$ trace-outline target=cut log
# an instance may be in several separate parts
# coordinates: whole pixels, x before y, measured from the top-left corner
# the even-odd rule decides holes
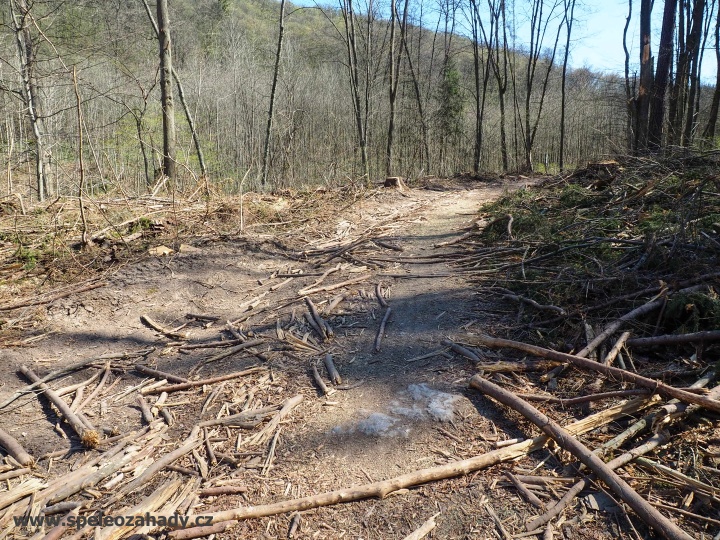
[[[0,447],[4,448],[10,456],[12,456],[18,463],[24,467],[29,467],[33,465],[35,460],[12,435],[0,428]]]
[[[342,378],[335,366],[332,355],[326,353],[324,362],[328,373],[328,375],[333,384],[338,385],[342,384]]]
[[[25,366],[21,366],[19,370],[27,379],[34,383],[39,383],[38,386],[46,396],[58,410],[72,428],[79,436],[83,445],[89,448],[96,448],[100,442],[100,435],[96,430],[88,429],[83,421],[74,413],[70,409],[70,408],[47,384],[40,382],[40,378],[31,370]]]

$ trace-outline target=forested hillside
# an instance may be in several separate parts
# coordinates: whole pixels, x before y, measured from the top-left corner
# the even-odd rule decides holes
[[[516,10],[532,18],[530,41],[524,42],[514,28],[516,14],[500,0],[459,2],[354,3],[348,0],[331,9],[284,7],[284,32],[274,86],[281,4],[270,0],[170,0],[166,25],[171,38],[176,137],[177,188],[193,187],[205,171],[211,185],[235,193],[244,177],[247,188],[261,182],[265,163],[268,186],[278,187],[377,179],[386,174],[410,177],[468,172],[527,171],[554,172],[609,154],[637,150],[639,97],[648,93],[630,70],[627,79],[566,67],[568,43],[583,37],[573,35],[574,3],[534,0]],[[11,9],[2,10],[0,134],[6,165],[7,190],[52,196],[77,192],[81,169],[87,194],[117,186],[140,193],[159,178],[163,160],[161,90],[155,5],[138,0],[91,1],[11,0]],[[682,78],[669,79],[671,103],[680,104],[678,138],[671,144],[712,144],[713,127],[708,125],[712,89],[700,87],[694,46],[700,50],[692,16],[693,3],[679,9],[682,48],[674,51]],[[713,48],[713,11],[703,2],[700,12],[702,50]],[[186,113],[193,119],[198,139],[194,145]],[[276,88],[270,130],[268,120],[272,88]],[[205,157],[201,168],[196,145]]]

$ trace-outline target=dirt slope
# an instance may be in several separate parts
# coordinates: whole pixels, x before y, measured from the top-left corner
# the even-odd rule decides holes
[[[0,402],[24,384],[14,373],[21,364],[32,365],[40,374],[91,356],[155,347],[147,362],[163,370],[185,376],[208,352],[177,352],[177,344],[139,322],[144,313],[168,328],[182,325],[188,312],[220,317],[215,325],[190,324],[191,343],[216,340],[225,321],[243,319],[241,331],[277,337],[277,328],[300,337],[313,332],[301,322],[305,304],[296,301],[297,291],[312,284],[321,272],[343,261],[345,267],[328,276],[323,285],[363,275],[362,262],[378,264],[368,280],[339,290],[310,295],[321,309],[340,291],[347,295],[329,318],[336,338],[317,347],[332,353],[346,388],[321,397],[310,375],[309,363],[321,360],[325,354],[284,353],[269,345],[259,349],[268,357],[273,376],[258,405],[300,394],[306,399],[282,427],[273,468],[265,475],[255,468],[241,469],[249,493],[206,502],[194,510],[195,514],[247,504],[258,504],[307,495],[392,477],[402,473],[479,454],[494,448],[493,441],[530,435],[519,430],[515,416],[510,422],[501,409],[466,388],[473,364],[450,353],[409,362],[416,357],[441,348],[440,341],[485,328],[484,305],[464,279],[456,276],[442,258],[430,258],[453,249],[433,246],[460,236],[483,203],[520,184],[457,184],[443,191],[380,192],[311,227],[281,235],[257,234],[226,242],[197,242],[185,252],[169,258],[155,258],[117,271],[102,288],[51,303],[42,316],[52,335],[33,348],[2,350]],[[495,538],[494,525],[481,503],[488,500],[510,531],[520,532],[531,509],[511,488],[495,486],[503,471],[498,467],[472,476],[425,486],[390,497],[311,511],[303,514],[296,538],[403,538],[431,516],[439,512],[434,538]],[[35,456],[78,444],[61,438],[48,419],[52,414],[33,399],[0,414],[0,426],[12,432]],[[373,245],[354,254],[354,266],[339,258],[314,268],[325,257],[311,255],[316,250],[358,237],[367,230],[402,252]],[[242,523],[223,537],[286,538],[291,517],[283,515]],[[120,401],[103,416],[96,403],[90,413],[98,425],[108,425],[122,432],[139,426],[139,413],[131,404]],[[198,406],[206,397],[202,392],[190,395],[191,404],[173,409],[177,421],[170,432],[181,438],[199,418]],[[239,355],[208,364],[198,371],[201,376],[222,374],[258,364],[256,357]],[[385,312],[374,295],[378,282],[392,310],[379,353],[374,350],[376,331]],[[575,538],[594,538],[610,533],[613,522],[601,520],[573,528]],[[141,381],[129,368],[121,376],[116,391]],[[271,276],[303,270],[304,274],[271,291],[286,278]],[[224,387],[227,400],[240,391],[234,382]],[[524,460],[520,465],[531,470],[543,453]],[[244,305],[260,299],[252,311]],[[399,278],[403,273],[428,277]]]

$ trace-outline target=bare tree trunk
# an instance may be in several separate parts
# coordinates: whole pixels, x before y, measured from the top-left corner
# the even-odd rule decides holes
[[[641,0],[640,23],[640,81],[637,98],[637,106],[636,147],[639,151],[647,148],[647,138],[650,104],[650,96],[653,85],[653,60],[651,54],[651,16],[653,0]]]
[[[700,56],[700,49],[704,24],[703,23],[706,3],[705,0],[695,0],[692,16],[692,23],[691,30],[687,40],[687,47],[690,58],[690,63],[688,77],[689,88],[685,108],[686,113],[685,124],[681,140],[682,146],[687,146],[690,144],[695,124],[695,97],[697,93],[699,84],[698,67]]]
[[[174,112],[174,104],[172,84],[172,51],[169,27],[169,13],[167,0],[157,0],[157,14],[160,68],[161,103],[163,118],[163,162],[162,171],[168,178],[175,179],[176,173],[175,160],[176,134]]]
[[[178,74],[174,67],[172,67],[172,77],[176,84],[178,91],[178,95],[190,130],[197,155],[201,173],[203,177],[207,178],[207,169],[203,153],[192,114],[185,98],[184,89]],[[147,0],[142,0],[147,14],[156,35],[159,40],[159,29],[151,10]],[[145,163],[146,177],[151,178],[148,174],[148,162],[144,143],[141,134],[140,124],[138,122],[138,134],[140,137],[140,142]]]
[[[37,83],[35,79],[35,67],[36,53],[29,27],[30,11],[26,0],[10,0],[10,11],[19,59],[22,82],[22,94],[28,118],[32,129],[35,146],[35,167],[36,185],[39,201],[43,201],[47,193],[47,178],[45,164],[45,131],[40,111],[40,99],[38,93]]]
[[[565,153],[565,142],[566,128],[565,124],[566,110],[566,81],[567,67],[569,55],[569,50],[574,16],[575,0],[564,0],[564,17],[566,28],[566,40],[565,47],[562,70],[561,87],[561,107],[559,153],[559,168],[562,173],[565,167],[564,159]]]
[[[430,171],[430,159],[427,122],[425,116],[422,97],[418,77],[413,64],[412,58],[408,44],[406,35],[401,35],[402,44],[405,51],[416,97],[421,124],[423,143],[425,154],[425,171],[428,175]]]
[[[87,223],[83,198],[85,176],[85,172],[83,156],[83,129],[82,100],[79,92],[76,69],[73,65],[72,78],[76,101],[76,110],[78,126],[78,147],[79,169],[78,198],[82,228],[82,235],[81,237],[83,246],[87,246],[89,243],[87,227]]]
[[[562,24],[558,25],[557,32],[543,81],[536,113],[532,119],[531,111],[532,95],[538,65],[543,48],[544,38],[549,23],[553,18],[553,14],[559,3],[555,2],[546,17],[544,13],[544,0],[534,0],[532,9],[531,22],[530,51],[526,70],[524,112],[524,135],[525,167],[526,171],[533,171],[533,162],[532,153],[546,94],[550,74],[552,70],[559,40]]]
[[[477,4],[476,0],[470,0],[473,44],[474,72],[474,79],[476,96],[476,110],[475,141],[473,165],[473,170],[476,174],[480,172],[481,165],[485,106],[489,79],[492,61],[491,56],[492,42],[487,49],[487,56],[483,64],[482,84],[481,82],[480,67],[481,63],[480,44],[480,39],[481,29],[484,36],[484,29],[482,25],[482,19]]]
[[[627,44],[627,36],[629,27],[632,17],[632,0],[628,0],[628,15],[624,26],[623,35],[623,48],[625,56],[624,68],[626,100],[627,113],[626,118],[626,126],[627,146],[630,151],[636,152],[635,139],[633,135],[633,127],[635,124],[636,109],[634,101],[634,89],[631,89],[630,78],[630,53]]]
[[[345,42],[348,61],[348,67],[353,105],[358,139],[361,155],[361,162],[364,180],[369,183],[369,164],[367,150],[367,141],[366,124],[363,120],[364,113],[367,118],[367,111],[364,111],[363,106],[359,67],[357,50],[358,42],[356,28],[356,15],[353,4],[353,0],[341,0],[341,11],[344,22],[345,32]],[[370,81],[365,81],[366,87]]]
[[[716,16],[715,35],[715,54],[717,66],[716,81],[707,124],[703,132],[703,137],[711,142],[715,136],[718,114],[720,111],[720,7]]]
[[[285,0],[281,0],[280,6],[278,42],[277,47],[273,76],[265,137],[262,174],[261,183],[264,188],[267,182],[272,127],[275,101],[276,97],[277,84],[281,60],[284,31],[284,20]]]
[[[509,168],[507,145],[505,95],[507,91],[508,75],[508,47],[506,17],[506,6],[504,0],[488,0],[488,7],[490,11],[490,31],[486,33],[479,10],[475,9],[475,17],[484,39],[489,64],[492,70],[498,89],[498,102],[500,114],[500,147],[503,171],[507,172]],[[502,48],[502,68],[499,62]],[[502,28],[502,45],[500,41],[500,32]]]
[[[673,56],[673,40],[675,28],[675,18],[678,2],[677,0],[665,0],[663,20],[658,55],[658,59],[650,105],[650,114],[648,132],[648,147],[656,152],[662,145],[663,122],[665,117],[665,97]]]
[[[396,5],[396,0],[391,0],[391,18],[390,39],[389,62],[390,73],[389,96],[389,117],[387,141],[385,171],[387,176],[393,175],[393,152],[395,124],[396,102],[399,83],[399,74],[402,55],[402,46],[398,51],[396,48],[396,29],[398,21],[400,25],[401,40],[405,40],[405,34],[407,26],[407,22],[408,6],[409,0],[405,0],[403,10],[402,21],[399,20]]]

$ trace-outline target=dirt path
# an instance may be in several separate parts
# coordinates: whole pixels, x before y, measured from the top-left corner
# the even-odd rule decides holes
[[[378,250],[361,255],[384,265],[367,281],[344,290],[349,294],[330,320],[337,337],[323,346],[332,353],[348,388],[321,398],[309,375],[309,363],[323,356],[271,353],[272,379],[257,404],[275,403],[299,393],[306,399],[281,430],[274,467],[265,476],[251,466],[240,470],[248,485],[247,498],[225,497],[195,509],[195,513],[297,497],[387,478],[410,471],[480,454],[492,448],[492,441],[522,436],[497,408],[466,389],[473,366],[466,360],[450,354],[409,362],[413,358],[441,348],[441,340],[483,328],[484,318],[472,288],[462,277],[395,278],[390,275],[409,274],[438,275],[450,272],[446,262],[424,258],[450,250],[433,246],[459,236],[482,204],[515,186],[476,183],[447,191],[415,190],[405,193],[380,193],[343,211],[332,222],[319,224],[315,236],[305,229],[302,241],[309,248],[339,240],[345,230],[351,238],[371,226],[383,231],[382,236],[405,251]],[[273,236],[258,236],[235,243],[201,243],[171,259],[154,259],[116,272],[107,287],[55,302],[46,309],[44,323],[53,334],[34,348],[3,350],[1,401],[24,384],[14,373],[22,363],[44,373],[80,359],[108,353],[156,347],[148,362],[166,371],[186,375],[200,358],[194,351],[178,354],[177,345],[140,323],[139,316],[146,313],[168,328],[186,323],[185,313],[205,313],[220,317],[220,324],[190,327],[192,342],[217,340],[223,322],[249,314],[241,330],[274,337],[277,327],[302,337],[306,329],[300,322],[304,305],[295,301],[298,290],[311,284],[317,276],[298,277],[279,289],[269,290],[282,279],[268,279],[273,273],[317,272],[309,262],[294,261],[275,246]],[[494,486],[501,470],[426,486],[380,501],[368,501],[304,513],[297,538],[402,538],[439,511],[435,538],[491,538],[494,524],[479,503],[488,498],[500,517],[518,528],[530,508],[512,491]],[[71,445],[60,437],[34,399],[0,417],[0,426],[14,433],[34,456]],[[243,523],[231,533],[238,538],[287,538],[289,515]],[[98,423],[126,432],[139,426],[138,411],[122,402],[106,413],[89,411]],[[384,311],[375,298],[374,286],[381,282],[392,310],[380,352],[373,351],[376,332]],[[258,364],[251,355],[221,360],[203,368],[201,375],[220,374]],[[181,436],[200,417],[197,403],[175,410],[174,434]],[[118,388],[138,383],[139,378],[128,369]],[[227,385],[224,398],[230,402],[244,387]],[[332,283],[360,274],[347,267]],[[336,293],[312,295],[321,306]],[[246,304],[261,298],[254,311],[245,312]],[[288,241],[298,234],[278,238]]]

